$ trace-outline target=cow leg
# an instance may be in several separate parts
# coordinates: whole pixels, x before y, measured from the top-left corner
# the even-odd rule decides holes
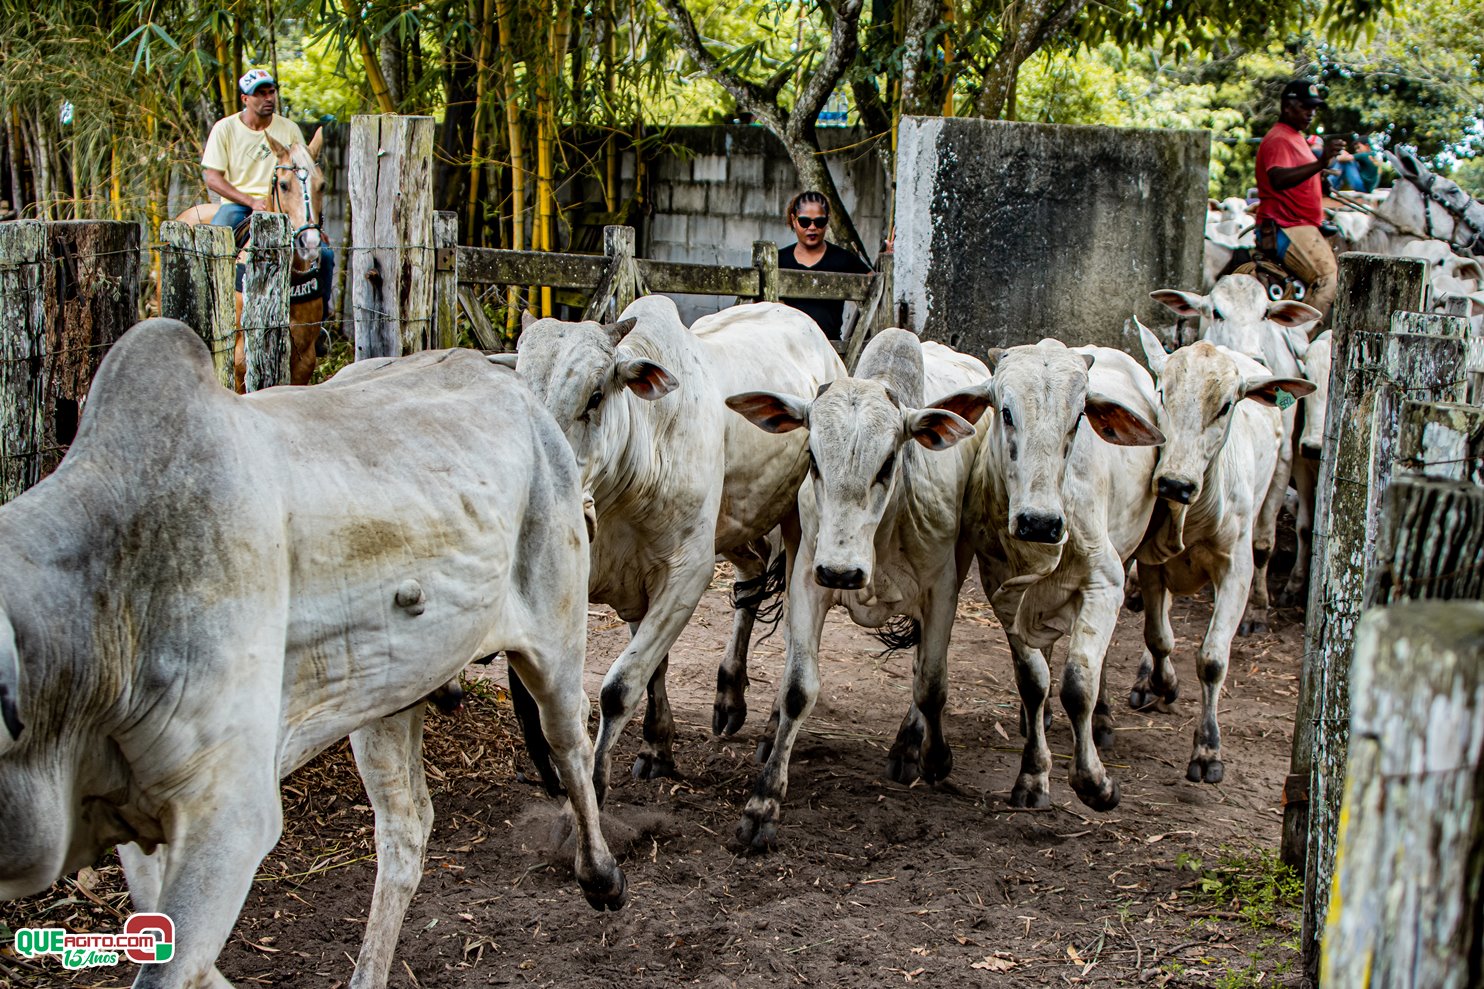
[[[1146,647],[1128,702],[1131,709],[1142,710],[1152,707],[1163,709],[1177,699],[1179,691],[1178,679],[1171,660],[1174,644],[1173,632],[1170,623],[1171,596],[1164,584],[1163,567],[1141,563],[1138,569],[1142,595],[1145,602],[1144,636]]]
[[[1070,776],[1071,785],[1083,803],[1095,810],[1108,811],[1119,805],[1119,786],[1106,772],[1097,752],[1092,729],[1093,709],[1096,703],[1104,658],[1114,630],[1123,595],[1123,570],[1121,562],[1109,548],[1112,559],[1093,572],[1073,627],[1061,681],[1060,696],[1073,728],[1075,741],[1074,764]]]
[[[231,986],[214,965],[240,914],[256,870],[282,834],[281,805],[271,749],[219,752],[231,765],[248,769],[209,788],[182,792],[163,815],[168,825],[165,845],[150,856],[129,852],[126,861],[137,871],[145,888],[155,885],[152,875],[159,877],[155,911],[171,917],[175,924],[175,953],[169,964],[141,966],[134,982],[135,989],[176,989]]]
[[[1046,722],[1042,714],[1050,687],[1049,665],[1041,651],[1030,647],[1017,637],[1006,633],[1013,655],[1017,686],[1020,694],[1022,714],[1022,732],[1025,736],[1020,773],[1008,800],[1014,807],[1045,808],[1050,806],[1049,783],[1048,777],[1051,757],[1045,733]]]
[[[668,667],[668,655],[666,655],[650,678],[647,688],[647,705],[642,727],[643,744],[632,769],[635,779],[654,779],[677,776],[673,755],[674,726],[672,710],[668,698],[666,679]]]
[[[782,591],[786,554],[782,551],[771,555],[771,541],[765,538],[751,542],[741,551],[724,554],[734,567],[736,574],[733,587],[733,626],[731,635],[717,673],[717,690],[714,704],[712,731],[716,736],[728,736],[736,733],[744,724],[747,712],[745,693],[749,683],[747,668],[751,637],[760,608]]]
[[[158,845],[154,852],[146,854],[135,842],[116,846],[129,889],[134,913],[158,913],[158,904],[167,867],[168,846]],[[231,989],[231,984],[214,966],[204,985],[204,989]]]
[[[607,846],[600,829],[598,797],[594,785],[594,756],[587,732],[588,699],[583,691],[581,663],[560,661],[529,648],[519,652],[507,651],[507,656],[537,703],[543,733],[551,750],[552,760],[568,794],[568,808],[574,820],[576,833],[575,876],[589,903],[596,909],[619,910],[627,900],[626,880]],[[581,644],[574,646],[576,656],[581,656]]]
[[[954,570],[946,568],[933,585],[927,589],[922,628],[914,665],[914,698],[888,757],[886,776],[896,782],[908,785],[919,778],[928,783],[935,783],[949,776],[953,765],[952,751],[943,734],[942,713],[946,703],[947,679],[947,654],[958,596]]]
[[[1100,751],[1110,749],[1115,739],[1115,726],[1110,705],[1107,700],[1108,696],[1106,680],[1108,667],[1104,662],[1100,673],[1098,693],[1093,715],[1093,733],[1094,743]]]
[[[1218,717],[1219,698],[1227,671],[1232,638],[1242,614],[1242,603],[1247,600],[1250,583],[1257,578],[1249,540],[1238,539],[1226,571],[1217,575],[1213,616],[1202,644],[1197,670],[1202,689],[1201,715],[1196,727],[1193,751],[1187,770],[1187,779],[1193,782],[1220,783],[1224,776],[1224,767],[1221,759]]]
[[[356,763],[374,812],[377,855],[377,872],[365,934],[351,982],[351,989],[383,989],[407,908],[420,882],[433,820],[433,809],[425,781],[422,752],[424,705],[416,704],[405,711],[379,720],[351,733],[350,739]]]
[[[1296,553],[1293,566],[1286,584],[1278,596],[1278,604],[1289,607],[1302,607],[1306,605],[1312,538],[1317,461],[1295,460],[1292,472],[1292,482],[1297,494],[1297,510],[1295,522],[1296,538]]]
[[[777,830],[783,801],[787,794],[789,760],[800,728],[815,704],[819,692],[818,646],[823,623],[834,593],[805,577],[813,567],[812,553],[799,553],[790,584],[787,655],[777,708],[779,720],[773,745],[736,829],[736,843],[748,854],[770,851],[778,846]]]
[[[685,561],[668,575],[668,581],[650,601],[649,607],[630,641],[606,675],[600,696],[600,725],[595,759],[594,784],[600,801],[605,797],[610,776],[612,751],[622,730],[633,716],[652,678],[693,613],[713,572],[710,540],[705,543],[708,555]]]
[[[1279,445],[1280,454],[1273,477],[1254,525],[1252,540],[1253,573],[1244,617],[1239,626],[1238,633],[1243,636],[1266,633],[1269,629],[1268,620],[1269,594],[1267,584],[1267,568],[1275,542],[1277,518],[1287,491],[1289,477],[1292,469],[1292,443],[1284,442]],[[1292,408],[1285,414],[1290,425],[1284,435],[1291,436]]]

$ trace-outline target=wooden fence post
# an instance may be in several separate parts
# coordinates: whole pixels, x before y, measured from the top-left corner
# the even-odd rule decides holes
[[[882,329],[891,326],[894,285],[894,253],[883,251],[877,259],[877,273],[868,299],[857,309],[855,320],[847,339],[844,357],[844,362],[848,371],[853,374],[860,355],[866,343]]]
[[[182,320],[200,335],[211,351],[219,382],[229,389],[233,387],[233,353],[236,329],[234,273],[236,252],[233,230],[224,226],[166,221],[160,225],[161,251],[161,316]]]
[[[1351,253],[1340,258],[1339,285],[1333,316],[1333,354],[1329,406],[1316,493],[1314,553],[1290,776],[1285,788],[1284,861],[1305,866],[1305,897],[1303,943],[1306,974],[1317,975],[1318,947],[1333,857],[1333,836],[1344,766],[1346,728],[1343,709],[1348,695],[1350,650],[1363,596],[1370,495],[1368,489],[1375,384],[1393,311],[1421,309],[1426,285],[1424,261]]]
[[[401,355],[419,349],[433,315],[434,254],[432,192],[433,118],[424,116],[354,116],[351,128],[349,178],[352,221],[350,278],[351,308],[355,316],[355,359]]]
[[[8,502],[39,480],[40,453],[43,445],[42,411],[42,387],[46,321],[44,284],[49,272],[50,253],[45,224],[39,221],[0,222],[0,503]]]
[[[1407,599],[1461,599],[1484,600],[1484,488],[1469,482],[1402,475],[1394,479],[1388,492],[1385,516],[1377,546],[1377,564],[1367,583],[1366,602],[1368,609]]]
[[[38,479],[56,468],[76,432],[80,412],[94,376],[106,352],[138,319],[141,263],[139,224],[110,220],[58,221],[46,227],[54,266],[46,287],[47,328],[46,361],[42,399],[44,445]]]
[[[291,229],[287,214],[256,212],[251,215],[241,322],[245,351],[246,368],[244,381],[245,391],[250,392],[290,382],[290,307]]]
[[[1322,984],[1326,987],[1376,986],[1403,989],[1462,989],[1477,985],[1484,929],[1478,921],[1484,909],[1484,859],[1477,844],[1484,831],[1484,774],[1481,770],[1484,715],[1484,602],[1404,602],[1368,613],[1358,626],[1353,675],[1352,735],[1333,890],[1334,903],[1323,945]]]
[[[611,300],[615,319],[636,298],[638,290],[636,267],[634,257],[636,240],[634,229],[628,226],[608,225],[604,227],[604,254],[608,261],[603,274],[590,299],[582,318],[591,321],[604,321]]]
[[[759,294],[756,301],[763,302],[779,302],[779,250],[777,244],[771,241],[754,241],[753,246],[752,261],[759,274]]]
[[[436,211],[433,220],[433,231],[435,250],[435,269],[433,291],[433,306],[434,318],[423,349],[449,349],[458,346],[457,322],[458,310],[458,214],[452,211]]]

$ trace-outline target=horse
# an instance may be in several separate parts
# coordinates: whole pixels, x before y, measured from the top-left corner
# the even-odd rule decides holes
[[[287,214],[294,231],[290,284],[317,286],[323,233],[321,227],[324,178],[318,164],[324,133],[321,127],[306,146],[298,143],[286,147],[269,135],[264,135],[276,159],[269,211]],[[311,288],[304,298],[295,297],[291,288],[290,321],[290,383],[303,386],[311,381],[319,355],[317,346],[326,312],[321,294]],[[244,337],[240,327],[244,296],[238,289],[235,308],[239,329],[235,337],[234,358],[235,388],[240,393],[244,391],[246,367]],[[177,221],[193,225],[210,223],[222,204],[209,203],[190,206],[176,217]],[[238,265],[245,264],[245,249],[238,256]]]
[[[1444,241],[1458,253],[1477,253],[1484,245],[1484,205],[1473,199],[1453,181],[1432,172],[1410,152],[1382,152],[1399,177],[1386,198],[1369,210],[1370,223],[1359,225],[1358,236],[1350,237],[1345,248],[1395,256],[1404,254],[1407,242],[1419,239]]]

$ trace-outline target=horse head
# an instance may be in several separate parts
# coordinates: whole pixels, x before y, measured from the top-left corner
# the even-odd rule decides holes
[[[324,129],[320,127],[307,146],[298,144],[286,147],[269,135],[265,135],[276,160],[271,200],[274,210],[287,215],[294,230],[294,245],[299,260],[308,264],[316,262],[323,239],[321,227],[324,180],[318,161],[322,148]]]
[[[1405,182],[1394,184],[1392,193],[1385,204],[1387,213],[1394,214],[1398,226],[1415,236],[1444,240],[1456,247],[1468,248],[1484,234],[1484,205],[1475,200],[1452,180],[1438,175],[1430,170],[1410,151],[1403,150],[1396,153],[1387,151],[1382,154]]]

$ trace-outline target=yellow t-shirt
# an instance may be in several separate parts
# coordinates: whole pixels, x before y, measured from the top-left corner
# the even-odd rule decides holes
[[[253,131],[243,123],[238,113],[217,121],[210,132],[201,163],[203,168],[221,170],[228,182],[247,195],[267,198],[272,189],[276,159],[265,137],[269,133],[284,146],[306,143],[298,124],[276,114],[265,132]]]

